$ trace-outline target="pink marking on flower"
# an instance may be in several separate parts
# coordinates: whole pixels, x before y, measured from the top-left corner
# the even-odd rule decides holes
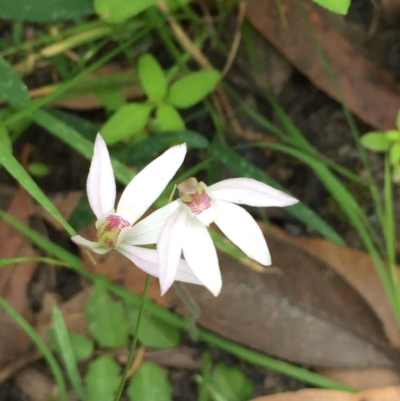
[[[99,225],[97,233],[98,239],[101,244],[108,248],[112,249],[116,246],[119,234],[123,228],[129,227],[131,224],[120,216],[114,214],[108,216],[104,218],[103,222]]]
[[[185,205],[189,207],[190,210],[193,214],[198,215],[212,206],[212,200],[205,190],[203,193],[191,195],[192,199],[187,201],[183,200],[182,201]]]

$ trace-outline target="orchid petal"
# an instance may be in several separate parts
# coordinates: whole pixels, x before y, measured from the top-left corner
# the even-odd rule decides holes
[[[162,229],[158,239],[157,246],[159,265],[159,272],[161,291],[162,295],[168,290],[176,278],[178,266],[178,262],[180,258],[182,249],[183,238],[185,234],[185,224],[187,216],[187,211],[182,208],[178,208],[167,221]]]
[[[116,187],[114,175],[108,150],[106,145],[101,135],[97,134],[95,143],[93,156],[87,181],[87,193],[89,202],[92,210],[98,219],[114,208],[116,193]]]
[[[206,227],[195,217],[187,217],[183,248],[183,253],[186,260],[193,272],[205,287],[215,296],[219,295],[222,285],[222,280],[216,250],[209,233]]]
[[[156,243],[162,228],[169,217],[178,209],[179,205],[178,201],[174,201],[159,209],[133,226],[123,229],[119,235],[117,245],[121,244],[136,245],[144,245]]]
[[[98,254],[104,254],[109,252],[110,250],[99,243],[90,241],[78,235],[72,237],[71,240],[78,245],[84,248],[92,251]]]
[[[219,182],[208,187],[214,199],[223,201],[227,201],[251,206],[266,207],[276,206],[280,207],[292,205],[298,202],[298,200],[289,195],[266,184],[250,178],[233,178]]]
[[[157,256],[157,251],[152,249],[142,248],[125,244],[123,244],[116,249],[123,255],[132,261],[134,264],[147,273],[156,277],[159,277],[159,268]],[[195,284],[202,284],[193,273],[189,267],[186,261],[180,259],[178,264],[178,268],[175,280]]]
[[[120,213],[132,224],[140,218],[159,196],[173,177],[182,164],[186,153],[186,144],[182,144],[171,148],[149,164],[132,179],[122,194],[116,211]]]
[[[263,265],[271,265],[271,257],[263,234],[259,226],[251,215],[243,208],[232,203],[221,201],[215,201],[216,217],[214,221],[225,235],[249,257],[254,260]]]

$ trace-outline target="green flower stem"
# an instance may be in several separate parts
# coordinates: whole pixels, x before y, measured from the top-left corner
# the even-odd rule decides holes
[[[127,377],[128,372],[132,364],[138,338],[138,335],[142,316],[146,301],[149,288],[151,276],[147,274],[143,292],[141,299],[136,325],[135,329],[134,336],[128,357],[127,363],[125,365],[124,369],[114,401],[119,401],[123,391]]]
[[[385,204],[384,212],[385,212],[382,229],[384,233],[386,249],[386,254],[389,266],[390,275],[393,288],[396,317],[399,324],[400,324],[400,292],[397,268],[396,265],[396,233],[394,216],[393,195],[391,168],[388,154],[385,158],[384,183],[384,206]]]
[[[63,375],[62,371],[57,361],[49,348],[43,340],[37,333],[34,329],[18,311],[9,303],[2,297],[0,297],[0,307],[4,309],[5,311],[20,327],[32,340],[36,345],[42,353],[47,362],[49,367],[52,372],[58,387],[60,399],[64,401],[67,401],[67,390],[65,381]]]
[[[211,355],[209,351],[208,351],[204,353],[202,360],[202,379],[200,383],[199,393],[198,396],[198,401],[208,401],[209,397],[208,396],[208,387],[210,382],[211,376],[212,360]]]

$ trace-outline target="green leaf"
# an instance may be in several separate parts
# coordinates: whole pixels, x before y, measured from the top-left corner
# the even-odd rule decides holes
[[[197,72],[190,73],[174,82],[171,86],[167,97],[167,101],[174,106],[178,108],[188,108],[194,105],[203,99],[212,92],[219,81],[221,77],[219,71],[212,69],[208,69]]]
[[[166,96],[167,88],[167,81],[163,70],[158,62],[154,56],[150,54],[145,54],[140,57],[138,65],[138,73],[140,81],[150,101],[158,101],[162,100]]]
[[[172,388],[167,377],[167,371],[152,362],[143,362],[131,378],[127,391],[130,401],[172,401]]]
[[[49,174],[51,170],[50,171],[50,167],[46,164],[38,162],[33,162],[28,165],[28,170],[31,175],[38,177],[43,177]]]
[[[118,159],[128,164],[136,165],[142,163],[148,162],[153,158],[161,151],[165,150],[173,144],[176,144],[186,142],[188,148],[194,148],[205,149],[208,145],[208,140],[197,132],[185,130],[183,131],[174,131],[162,133],[147,138],[139,142],[125,148],[123,151],[118,154]]]
[[[58,350],[63,361],[69,377],[74,388],[77,393],[81,399],[85,399],[85,394],[81,377],[79,371],[76,358],[66,326],[61,312],[57,306],[53,306],[52,311],[52,315],[54,327],[54,332]]]
[[[88,327],[90,332],[100,345],[106,347],[118,347],[126,344],[128,337],[128,325],[123,304],[119,301],[114,300],[107,291],[105,286],[102,282],[98,281],[94,286],[85,307],[86,316],[88,321]]]
[[[108,88],[102,87],[104,88],[96,88],[95,92],[97,96],[108,112],[114,112],[123,107],[126,103],[125,97],[119,88],[114,88],[110,87]]]
[[[390,143],[384,132],[369,132],[361,137],[360,140],[361,144],[366,148],[373,151],[379,152],[386,151],[388,148]]]
[[[388,131],[384,131],[384,134],[386,138],[387,138],[389,142],[393,142],[400,141],[400,131],[398,130],[386,130]]]
[[[113,144],[141,131],[145,126],[148,120],[148,118],[154,106],[150,104],[142,103],[130,103],[121,108],[104,124],[100,131],[107,144]]]
[[[399,131],[400,131],[400,109],[396,117],[396,126]]]
[[[85,381],[88,395],[87,401],[112,401],[119,384],[119,377],[120,369],[118,365],[112,357],[108,355],[105,355],[100,357],[90,364],[88,371],[85,377]]]
[[[75,357],[78,362],[83,361],[89,358],[93,354],[94,348],[94,344],[92,340],[84,334],[78,333],[68,330],[68,332]]]
[[[392,145],[389,150],[389,160],[391,165],[393,166],[399,164],[400,160],[400,142],[397,142]]]
[[[12,151],[12,142],[10,138],[9,134],[6,128],[0,122],[0,146],[5,148],[5,150],[11,153]]]
[[[43,22],[51,22],[63,20],[68,20],[81,18],[87,15],[94,13],[93,3],[92,0],[12,0],[0,0],[0,18],[22,21]]]
[[[216,144],[211,147],[212,152],[218,160],[239,176],[250,177],[263,182],[276,188],[287,192],[281,185],[271,178],[260,169],[246,159],[235,152],[225,145],[221,144]],[[310,227],[332,241],[341,245],[344,245],[344,241],[336,231],[331,227],[319,216],[311,209],[307,207],[304,203],[300,202],[290,207],[285,207],[285,211],[291,214],[299,220],[303,222]]]
[[[158,2],[158,0],[136,0],[132,1],[120,0],[95,0],[94,4],[97,15],[98,14],[106,21],[112,23],[116,23],[124,21],[138,14]]]
[[[172,10],[181,8],[186,5],[189,4],[190,0],[166,0],[167,5],[169,10]]]
[[[175,326],[173,326],[164,321],[160,320],[148,313],[144,312],[142,316],[138,337],[142,344],[147,347],[158,348],[162,349],[165,348],[170,348],[179,345],[181,338],[181,330]],[[138,315],[138,307],[134,305],[128,305],[128,317],[130,324],[131,334],[134,334]]]
[[[392,180],[396,183],[400,182],[400,164],[393,166],[392,176]]]
[[[221,394],[226,401],[246,401],[251,398],[254,390],[252,381],[246,376],[245,376],[237,366],[233,367],[229,367],[223,363],[218,363],[214,369],[211,378],[211,383],[216,391]]]
[[[31,102],[28,90],[26,86],[19,75],[7,61],[0,57],[0,97],[4,100],[8,102],[12,105],[19,108],[28,106]],[[1,9],[1,4],[3,1],[8,3],[7,0],[0,0],[0,11]],[[9,2],[10,4],[15,2]]]
[[[166,104],[162,104],[157,107],[156,113],[156,117],[161,131],[176,131],[185,129],[185,124],[179,113],[173,106]]]
[[[331,11],[335,13],[342,14],[344,15],[347,14],[350,4],[350,0],[313,0],[314,2]]]

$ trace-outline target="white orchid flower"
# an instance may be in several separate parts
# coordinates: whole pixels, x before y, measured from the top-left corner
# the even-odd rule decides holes
[[[134,224],[147,210],[163,191],[183,162],[186,152],[186,143],[171,148],[149,164],[131,180],[123,192],[120,199],[116,211],[114,207],[116,198],[116,185],[108,149],[102,137],[99,133],[95,140],[94,152],[87,181],[87,193],[90,205],[96,217],[97,242],[90,241],[78,235],[71,238],[75,243],[98,254],[104,254],[114,249],[128,258],[141,269],[150,274],[158,276],[159,270],[156,250],[141,248],[136,245],[147,245],[155,242],[161,228],[160,224],[154,226],[143,223],[146,219],[135,225]],[[185,261],[181,260],[177,271],[181,281],[192,282],[193,276]],[[151,215],[147,218],[151,224]]]
[[[237,178],[224,180],[208,187],[203,183],[192,177],[178,185],[179,194],[180,198],[154,213],[153,220],[157,220],[157,212],[159,216],[158,222],[166,221],[158,237],[157,246],[159,265],[159,275],[162,295],[166,292],[175,280],[179,280],[179,262],[182,251],[190,269],[187,273],[193,275],[190,282],[203,284],[213,295],[217,296],[221,290],[222,280],[216,250],[207,228],[213,221],[225,235],[249,257],[263,265],[271,265],[271,257],[262,231],[251,215],[243,208],[235,204],[245,204],[251,206],[263,207],[276,206],[281,207],[296,204],[298,200],[282,192],[254,179],[246,178]],[[168,213],[170,217],[166,220]]]

